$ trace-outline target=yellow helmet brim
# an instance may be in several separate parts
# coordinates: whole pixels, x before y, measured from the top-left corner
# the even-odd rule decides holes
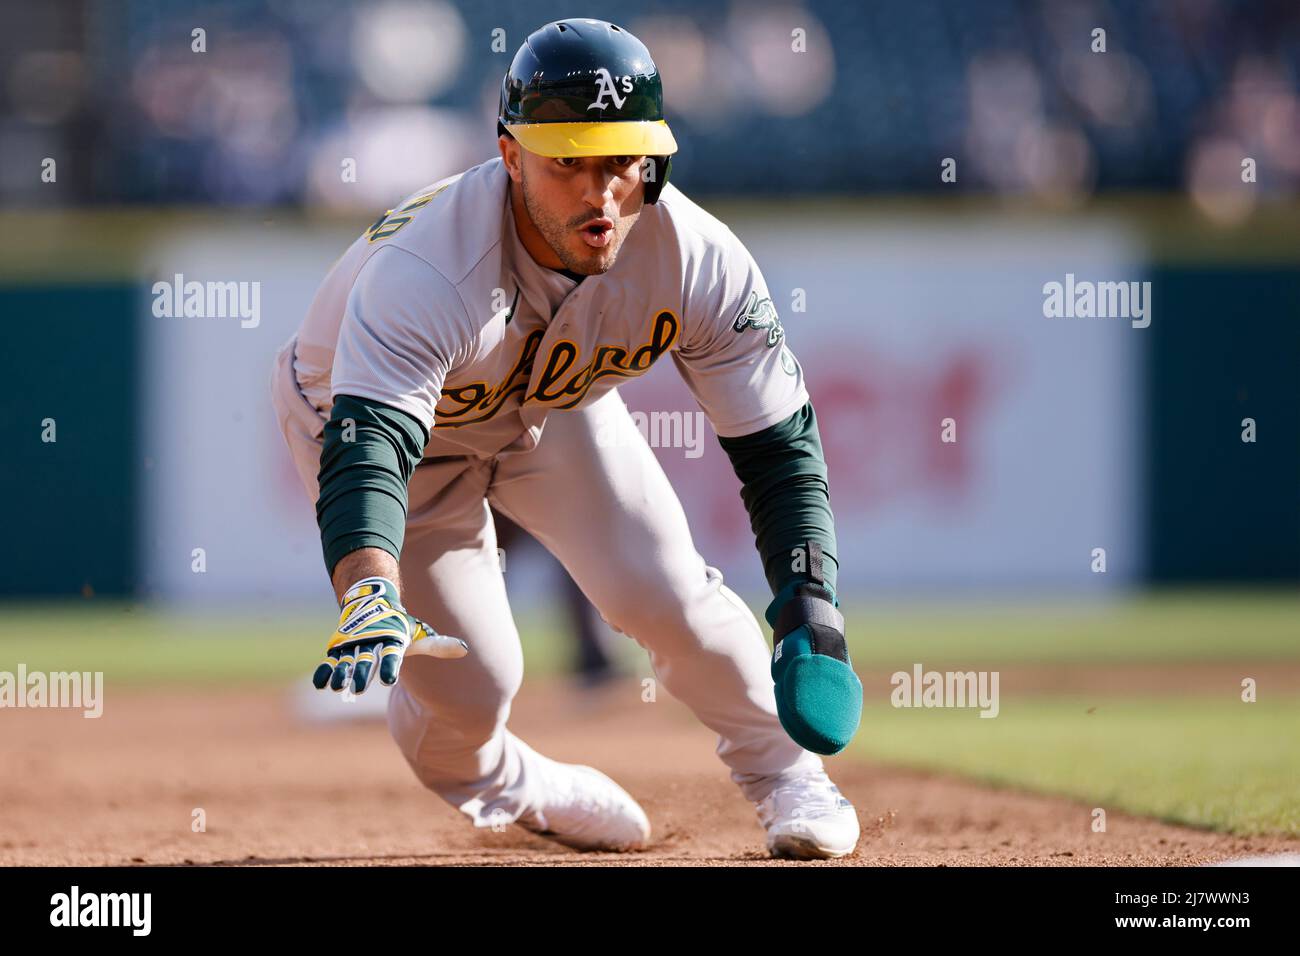
[[[505,128],[529,151],[548,157],[642,156],[667,156],[677,152],[677,145],[666,121],[635,121],[509,124]]]

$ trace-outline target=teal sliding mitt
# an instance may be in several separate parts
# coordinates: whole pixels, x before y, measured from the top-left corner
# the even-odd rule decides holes
[[[847,746],[860,724],[863,692],[861,682],[852,669],[844,636],[844,623],[833,591],[821,582],[795,582],[784,587],[767,609],[766,616],[774,631],[774,647],[771,671],[774,682],[778,715],[785,730],[794,741],[806,749],[824,755],[835,755]]]

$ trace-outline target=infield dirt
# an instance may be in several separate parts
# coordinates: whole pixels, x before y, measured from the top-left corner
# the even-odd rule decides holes
[[[1277,837],[1237,838],[1109,812],[1106,833],[1090,832],[1090,807],[1068,800],[980,786],[961,779],[870,764],[848,756],[827,761],[832,776],[859,810],[864,835],[856,856],[827,864],[786,863],[767,859],[756,817],[713,753],[715,737],[674,700],[643,703],[636,682],[619,683],[592,696],[559,681],[525,681],[509,726],[529,743],[555,759],[591,764],[612,775],[642,802],[654,826],[653,846],[637,854],[578,854],[510,826],[501,832],[476,831],[459,814],[418,784],[379,720],[311,724],[297,715],[285,690],[120,691],[108,696],[102,718],[90,721],[71,711],[27,710],[4,712],[0,751],[0,865],[211,864],[226,865],[974,865],[1189,865],[1249,854],[1298,851],[1300,840]],[[206,831],[194,831],[200,810]]]

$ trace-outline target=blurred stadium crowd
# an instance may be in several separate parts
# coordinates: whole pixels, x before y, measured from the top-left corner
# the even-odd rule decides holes
[[[1300,4],[1294,0],[1142,2],[1025,0],[755,3],[673,0],[648,5],[614,1],[593,10],[568,2],[405,0],[223,0],[219,3],[139,0],[55,0],[0,5],[0,201],[9,204],[51,200],[32,171],[46,155],[75,157],[60,167],[60,203],[292,204],[368,208],[492,155],[498,83],[512,53],[530,30],[553,18],[591,14],[623,23],[646,41],[664,72],[668,114],[683,148],[673,172],[682,187],[710,194],[800,194],[958,190],[1066,200],[1106,189],[1188,190],[1208,212],[1232,219],[1251,203],[1293,198],[1300,187]],[[1233,191],[1243,155],[1256,160],[1258,185]],[[362,173],[356,185],[340,182],[339,157],[353,157]],[[939,181],[943,157],[960,159],[956,183]],[[196,27],[206,31],[206,53],[191,50]],[[1105,31],[1105,53],[1094,52],[1098,28]]]

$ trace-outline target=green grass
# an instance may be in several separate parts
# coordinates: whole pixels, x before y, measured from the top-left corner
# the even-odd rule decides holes
[[[1283,660],[1300,658],[1300,593],[1292,591],[1155,594],[1127,600],[1082,603],[958,604],[926,608],[891,606],[867,607],[851,601],[846,608],[850,649],[854,662],[867,666],[888,666],[919,661],[928,665],[946,662],[999,665],[1070,662],[1104,663]]]
[[[1251,705],[1232,698],[1153,697],[1106,700],[1026,698],[1003,702],[997,718],[980,718],[975,710],[894,708],[886,705],[868,707],[851,752],[895,764],[954,772],[994,785],[1011,786],[1080,799],[1088,805],[1240,834],[1279,833],[1300,834],[1300,750],[1295,744],[1300,721],[1300,698],[1265,698]]]
[[[0,608],[0,670],[13,671],[21,661],[29,671],[103,671],[106,682],[119,686],[242,684],[277,683],[308,678],[321,657],[335,620],[327,606],[318,614],[300,612],[286,613],[227,614],[167,612],[119,602],[98,601],[49,605],[11,605]],[[562,669],[562,654],[568,652],[570,643],[552,635],[550,618],[538,616],[521,636],[528,671],[545,675]]]
[[[1093,663],[1280,660],[1300,658],[1300,596],[1292,592],[1233,592],[1207,595],[1179,594],[1091,604],[1025,603],[1014,605],[960,604],[938,607],[868,606],[866,602],[848,602],[850,646],[854,662],[864,667],[910,668],[912,663],[1006,666],[1021,663],[1077,661]],[[256,682],[280,681],[312,670],[333,624],[329,607],[318,612],[218,614],[210,612],[168,612],[128,603],[98,600],[49,604],[0,605],[0,670],[12,670],[20,660],[33,670],[92,670],[119,684]],[[553,615],[529,614],[518,618],[527,670],[535,675],[561,672],[571,649],[561,621]],[[643,660],[644,654],[627,640],[629,655]]]

